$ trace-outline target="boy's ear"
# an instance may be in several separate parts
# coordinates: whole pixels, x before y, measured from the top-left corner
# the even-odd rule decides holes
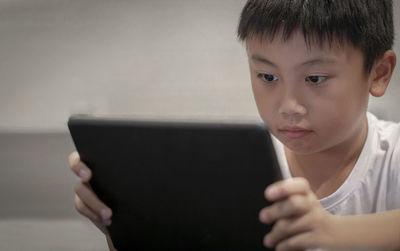
[[[371,71],[370,78],[370,86],[369,91],[373,96],[378,97],[384,95],[392,76],[392,74],[396,64],[396,54],[391,50],[387,50],[381,58],[377,60],[373,67]]]

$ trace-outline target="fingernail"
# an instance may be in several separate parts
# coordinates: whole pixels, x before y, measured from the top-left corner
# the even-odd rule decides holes
[[[102,217],[103,220],[109,220],[107,219],[111,217],[111,211],[108,209],[102,209],[100,213]]]
[[[86,170],[82,169],[79,171],[79,176],[83,179],[87,179],[89,176],[89,174]]]
[[[268,192],[267,190],[267,196],[269,199],[273,199],[277,197],[279,194],[279,189],[274,187],[271,188],[271,190],[270,188]]]
[[[109,219],[105,220],[103,220],[103,224],[106,226],[107,226],[111,225],[112,221]]]
[[[262,222],[267,223],[269,222],[268,215],[265,213],[261,215],[261,218]]]
[[[273,246],[273,244],[270,238],[267,236],[264,240],[264,245],[269,248],[272,248]]]

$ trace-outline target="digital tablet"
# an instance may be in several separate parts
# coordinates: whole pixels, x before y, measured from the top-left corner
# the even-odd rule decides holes
[[[167,121],[115,119],[84,116],[71,116],[68,122],[69,129],[76,148],[82,160],[94,173],[90,183],[97,196],[113,210],[112,223],[108,228],[113,244],[119,251],[126,250],[267,250],[263,245],[263,237],[272,227],[261,223],[258,216],[261,209],[268,205],[264,195],[264,190],[268,185],[281,179],[280,171],[269,133],[265,125],[255,123],[201,122]]]

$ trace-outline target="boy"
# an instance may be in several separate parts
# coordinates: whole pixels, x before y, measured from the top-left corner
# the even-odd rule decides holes
[[[264,245],[280,250],[299,250],[321,248],[336,250],[341,249],[400,249],[400,196],[395,193],[400,191],[400,134],[400,124],[381,121],[367,111],[369,94],[378,97],[384,95],[396,63],[396,56],[392,50],[393,38],[392,0],[249,0],[243,9],[237,34],[246,45],[249,60],[252,88],[260,116],[269,127],[274,138],[277,153],[285,179],[268,187],[265,192],[266,199],[275,203],[259,212],[260,221],[267,224],[276,222],[271,232],[265,234]],[[93,193],[87,185],[91,175],[90,170],[80,161],[76,152],[70,155],[70,168],[83,179],[75,186],[76,196],[75,204],[78,211],[90,219],[107,234],[105,226],[111,223],[111,211]]]

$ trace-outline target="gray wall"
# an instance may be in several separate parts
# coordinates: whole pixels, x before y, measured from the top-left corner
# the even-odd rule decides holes
[[[76,112],[136,116],[161,116],[198,117],[219,116],[254,118],[258,116],[252,99],[245,50],[234,36],[240,10],[245,0],[225,0],[221,1],[207,0],[198,1],[178,0],[116,1],[100,0],[0,0],[0,131],[65,131],[68,114]],[[400,79],[398,69],[387,96],[379,100],[372,100],[371,108],[386,118],[400,120],[400,110],[392,109],[398,105],[397,97],[400,92],[398,85]],[[396,28],[400,31],[400,1],[395,1]],[[397,39],[395,51],[400,52]]]

